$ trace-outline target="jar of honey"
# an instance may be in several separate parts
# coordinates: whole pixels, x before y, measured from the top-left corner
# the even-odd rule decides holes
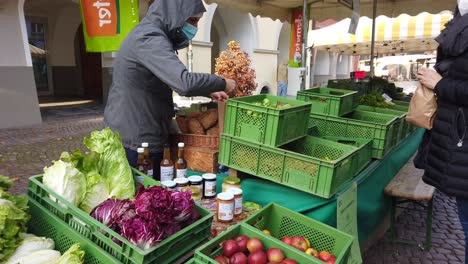
[[[223,180],[222,187],[222,192],[226,192],[228,189],[233,188],[239,188],[240,190],[241,186],[240,183],[240,179],[236,177],[227,177]]]
[[[229,193],[233,194],[235,202],[234,215],[237,216],[241,215],[243,210],[243,193],[241,189],[239,188],[230,188],[226,191]]]
[[[217,194],[217,204],[216,217],[219,222],[225,223],[230,222],[233,220],[234,216],[234,205],[235,207],[234,195],[230,193],[224,192]]]

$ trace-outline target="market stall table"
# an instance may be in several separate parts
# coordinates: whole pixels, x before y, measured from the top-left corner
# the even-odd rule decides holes
[[[418,147],[424,131],[423,129],[418,129],[412,133],[391,150],[382,160],[375,160],[349,183],[340,190],[336,195],[329,199],[322,198],[268,181],[257,178],[249,177],[242,180],[241,184],[244,195],[244,201],[249,201],[257,203],[264,206],[272,201],[293,210],[299,212],[312,218],[335,227],[337,223],[336,213],[337,209],[337,198],[355,183],[357,184],[357,193],[358,197],[357,210],[359,240],[361,244],[365,243],[383,221],[390,211],[391,205],[391,199],[383,194],[384,188],[406,163],[416,151]],[[217,189],[221,191],[221,184],[226,175],[218,174],[217,181]],[[193,172],[188,172],[192,175],[201,173]]]

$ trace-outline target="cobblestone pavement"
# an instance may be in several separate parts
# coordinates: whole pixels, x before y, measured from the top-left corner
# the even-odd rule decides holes
[[[77,148],[84,150],[83,139],[89,132],[103,127],[102,107],[97,106],[89,106],[78,108],[43,109],[43,124],[34,127],[13,129],[0,129],[0,174],[10,176],[16,181],[12,192],[18,194],[26,194],[28,177],[41,173],[44,166],[49,166],[52,160],[57,159],[62,151],[72,151]],[[437,192],[435,196],[432,248],[428,253],[415,247],[405,245],[388,243],[388,231],[382,239],[367,250],[363,257],[365,263],[375,264],[386,263],[390,264],[399,263],[408,263],[413,264],[424,263],[447,263],[454,264],[463,263],[464,255],[464,244],[463,235],[457,214],[455,200],[441,193]],[[398,216],[396,228],[398,237],[423,241],[425,233],[425,213],[415,211],[405,211]],[[408,164],[401,173],[422,173]]]

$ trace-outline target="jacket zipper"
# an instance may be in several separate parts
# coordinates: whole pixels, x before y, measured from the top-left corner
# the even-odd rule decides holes
[[[461,148],[463,146],[463,142],[465,137],[466,131],[466,124],[465,115],[462,107],[460,107],[459,106],[458,111],[460,115],[461,112],[463,123],[463,133],[461,137],[461,139],[459,136],[459,140],[457,144],[457,147]],[[456,123],[458,127],[458,121],[459,115],[458,115],[457,114]],[[458,134],[458,129],[456,126],[457,136]]]

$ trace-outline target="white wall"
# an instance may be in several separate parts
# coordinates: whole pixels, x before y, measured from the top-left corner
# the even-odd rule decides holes
[[[0,34],[1,38],[0,61],[0,66],[32,66],[32,62],[30,54],[23,10],[24,0],[9,0],[3,3],[4,9],[0,11]]]
[[[289,59],[290,38],[291,30],[291,24],[285,22],[282,26],[279,38],[278,45],[279,54],[278,57],[278,62],[287,62]]]
[[[74,53],[74,41],[76,34],[78,28],[81,23],[81,19],[79,9],[77,4],[75,7],[66,7],[58,10],[57,15],[55,19],[55,24],[48,26],[52,29],[53,38],[51,43],[50,48],[53,52],[51,54],[51,61],[50,59],[51,66],[74,66],[76,65]]]
[[[267,85],[270,89],[270,94],[276,94],[277,87],[276,83],[277,77],[276,75],[277,71],[276,67],[277,63],[277,53],[271,53],[255,52],[252,61],[253,67],[256,71],[256,81],[258,85],[255,94],[258,94],[262,88],[263,85]]]
[[[233,40],[241,44],[241,49],[252,55],[254,47],[256,47],[253,24],[250,18],[252,16],[249,14],[241,13],[234,10],[230,10],[222,8],[217,8],[215,12],[219,12],[219,16],[222,20],[226,30],[224,35],[221,30],[220,33],[220,44],[221,50],[225,50],[226,46],[229,41]]]

